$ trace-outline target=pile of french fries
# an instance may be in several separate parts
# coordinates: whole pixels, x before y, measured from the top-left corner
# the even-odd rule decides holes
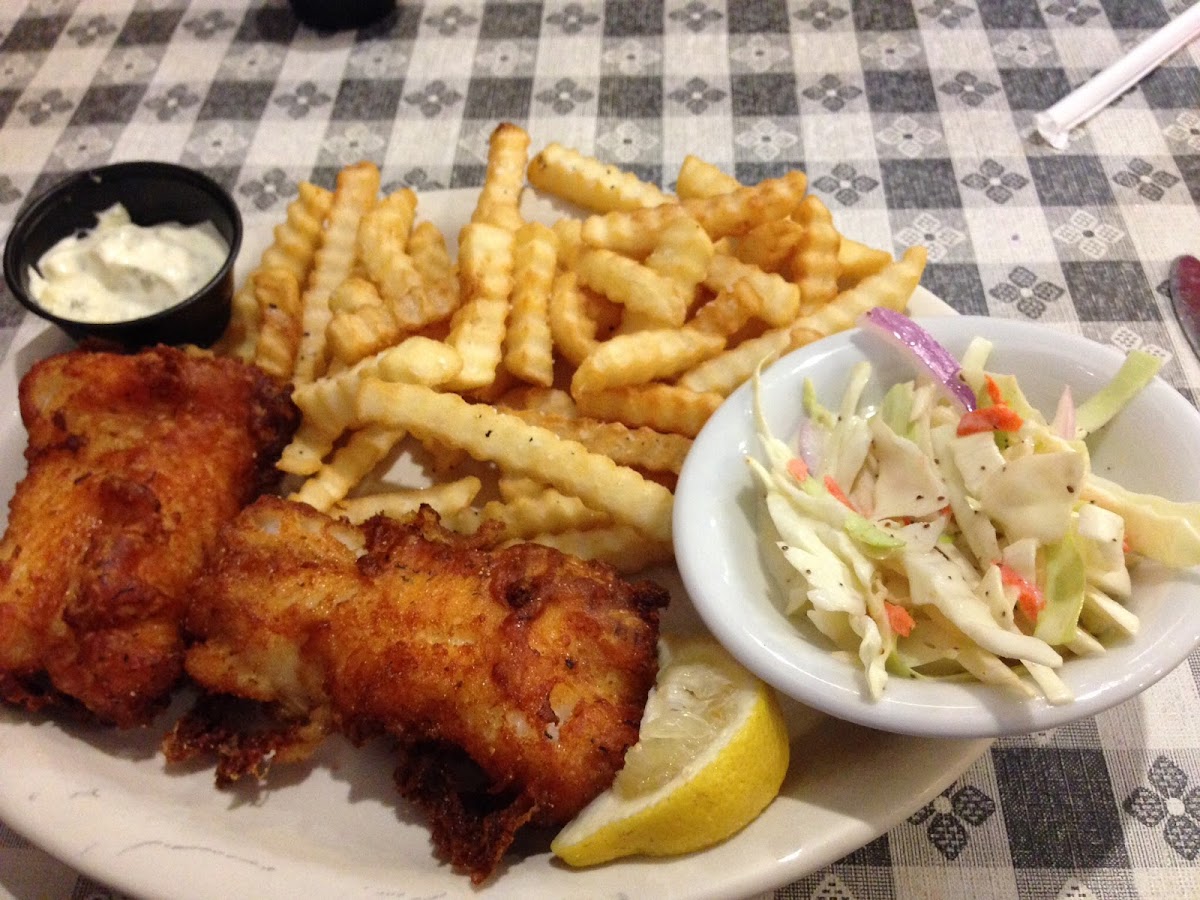
[[[379,168],[362,162],[340,171],[334,191],[304,183],[259,264],[236,294],[230,328],[217,347],[291,382],[304,421],[278,466],[295,478],[292,498],[358,523],[376,514],[402,516],[427,503],[455,530],[499,529],[505,540],[536,540],[582,557],[605,559],[627,573],[670,560],[673,486],[692,440],[720,402],[760,366],[795,348],[851,326],[860,314],[877,305],[902,311],[922,275],[926,252],[914,247],[899,258],[844,237],[799,171],[748,187],[695,156],[684,160],[673,194],[561,145],[551,143],[530,160],[530,136],[517,125],[503,124],[491,135],[486,179],[469,222],[458,234],[455,261],[440,230],[418,217],[418,197],[408,188],[381,197]],[[548,224],[523,219],[520,199],[529,186],[583,211]],[[408,453],[412,484],[387,481],[400,453]]]

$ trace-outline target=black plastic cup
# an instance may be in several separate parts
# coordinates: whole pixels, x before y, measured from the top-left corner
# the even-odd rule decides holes
[[[396,0],[288,0],[296,17],[300,22],[320,31],[339,31],[354,28],[366,27],[383,18],[395,9]]]
[[[132,348],[160,343],[210,346],[225,330],[230,319],[233,288],[233,267],[241,244],[243,228],[240,212],[230,194],[210,177],[187,167],[162,162],[138,161],[105,166],[70,175],[28,204],[19,214],[7,238],[3,260],[5,281],[16,299],[33,313],[59,326],[76,340],[94,336]],[[143,317],[115,322],[84,322],[57,315],[41,307],[31,294],[29,272],[45,252],[65,237],[95,228],[98,214],[117,203],[123,204],[134,222],[145,227],[171,221],[191,226],[209,221],[229,246],[225,264],[202,288],[173,306]]]

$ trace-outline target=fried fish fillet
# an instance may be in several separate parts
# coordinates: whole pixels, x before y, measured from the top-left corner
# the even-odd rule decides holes
[[[160,346],[131,355],[81,348],[37,362],[19,384],[19,405],[28,434],[27,471],[10,504],[7,530],[0,545],[0,698],[33,710],[52,705],[82,706],[101,721],[127,727],[145,722],[162,706],[182,674],[184,644],[181,631],[188,589],[221,525],[276,480],[274,463],[299,421],[286,387],[251,365]]]
[[[653,582],[626,583],[611,567],[530,543],[497,548],[490,533],[467,537],[444,530],[428,506],[405,522],[376,517],[360,528],[288,501],[265,497],[246,509],[223,533],[211,564],[197,581],[188,623],[198,640],[187,654],[187,671],[204,690],[268,704],[275,724],[257,732],[238,727],[217,707],[198,706],[163,743],[167,758],[178,761],[205,752],[218,753],[218,782],[265,775],[267,762],[305,757],[328,732],[339,731],[358,743],[381,733],[394,737],[401,756],[395,779],[401,792],[427,814],[439,853],[480,882],[493,871],[522,825],[562,825],[611,783],[637,736],[644,705],[657,672],[658,619],[669,594]]]

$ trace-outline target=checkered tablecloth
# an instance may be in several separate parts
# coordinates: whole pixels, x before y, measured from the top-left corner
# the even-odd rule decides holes
[[[330,184],[338,167],[367,157],[382,165],[385,187],[407,184],[424,191],[481,184],[488,135],[500,120],[524,124],[538,146],[558,140],[669,186],[685,154],[694,153],[751,182],[800,166],[847,234],[898,252],[915,243],[930,249],[924,284],[959,311],[1043,322],[1127,349],[1140,345],[1166,358],[1164,376],[1194,400],[1200,371],[1170,315],[1164,287],[1171,258],[1200,248],[1200,47],[1186,48],[1074,134],[1066,152],[1055,151],[1032,135],[1032,118],[1188,6],[1167,0],[619,0],[401,3],[394,15],[363,31],[324,36],[297,25],[282,0],[29,0],[5,0],[0,6],[0,225],[5,230],[23,203],[61,175],[103,162],[137,158],[173,159],[207,171],[231,189],[249,219],[276,220],[301,179]],[[1098,717],[1052,732],[1001,741],[937,799],[870,845],[778,892],[785,898],[1179,898],[1200,896],[1200,653],[1143,696]],[[44,856],[0,823],[0,892],[23,898],[106,897],[108,891]],[[21,309],[0,295],[0,355],[8,349]]]

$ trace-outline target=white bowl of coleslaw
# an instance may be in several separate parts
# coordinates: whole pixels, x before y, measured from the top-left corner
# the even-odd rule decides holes
[[[992,737],[1046,730],[1100,712],[1137,695],[1179,665],[1200,641],[1200,569],[1171,570],[1145,559],[1130,568],[1132,591],[1123,606],[1138,618],[1134,636],[1107,635],[1102,655],[1069,657],[1056,672],[1074,699],[1056,702],[969,678],[906,678],[893,673],[874,699],[860,661],[841,651],[801,615],[785,615],[784,589],[770,572],[765,549],[776,549],[761,527],[761,490],[746,458],[763,456],[755,422],[753,386],[748,383],[731,395],[698,435],[678,481],[674,518],[675,552],[683,582],[700,616],[716,637],[745,665],[782,693],[831,715],[885,731],[927,736]],[[1200,499],[1200,413],[1160,377],[1154,379],[1088,440],[1092,471],[1130,490],[1189,503]],[[1047,326],[981,317],[938,317],[918,320],[941,344],[959,358],[976,336],[992,343],[987,370],[1015,375],[1029,401],[1050,419],[1065,385],[1081,400],[1104,387],[1122,365],[1123,355],[1114,349]],[[869,361],[874,372],[862,399],[876,404],[891,385],[917,377],[911,361],[871,333],[856,328],[797,351],[775,362],[761,374],[761,405],[769,429],[782,439],[793,440],[804,414],[801,397],[806,378],[826,404],[836,407],[855,365]]]

